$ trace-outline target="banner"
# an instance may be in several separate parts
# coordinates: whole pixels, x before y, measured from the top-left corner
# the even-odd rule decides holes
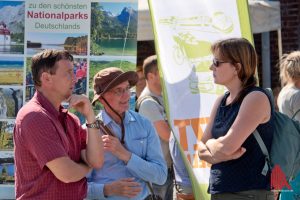
[[[217,96],[224,93],[224,88],[214,84],[212,73],[208,68],[212,63],[212,55],[210,51],[210,46],[214,41],[231,37],[243,37],[252,42],[252,36],[249,19],[248,10],[248,4],[247,0],[225,0],[204,0],[191,0],[187,1],[177,0],[167,0],[161,1],[153,0],[149,0],[150,13],[151,13],[155,39],[156,51],[158,55],[160,71],[164,84],[164,95],[169,121],[174,134],[179,142],[193,185],[193,189],[196,199],[209,199],[207,192],[210,165],[204,161],[199,159],[197,151],[198,147],[197,144],[201,139],[206,125],[209,119],[210,111]]]
[[[31,57],[35,54],[45,49],[57,49],[69,51],[74,57],[74,73],[76,80],[73,94],[87,94],[91,99],[93,95],[92,80],[93,76],[101,69],[112,66],[121,68],[125,71],[136,69],[137,33],[137,24],[138,0],[25,0],[21,1],[15,0],[9,0],[5,1],[0,1],[0,199],[14,199],[14,180],[13,129],[15,119],[20,108],[30,100],[34,94],[35,90],[30,67],[31,63]],[[70,110],[78,115],[82,122],[86,121],[80,114]],[[96,110],[101,109],[98,103]],[[68,107],[67,102],[63,105]]]

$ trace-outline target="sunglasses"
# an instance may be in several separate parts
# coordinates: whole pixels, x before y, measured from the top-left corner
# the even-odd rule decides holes
[[[222,63],[229,63],[231,62],[224,61],[220,61],[215,58],[212,60],[212,62],[215,67],[219,67]]]

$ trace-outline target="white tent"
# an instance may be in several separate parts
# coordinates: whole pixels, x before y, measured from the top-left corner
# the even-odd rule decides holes
[[[281,28],[280,11],[280,5],[279,1],[265,1],[249,0],[249,5],[250,17],[252,28],[253,33],[257,33],[266,32],[273,30],[277,30]],[[153,40],[154,38],[152,28],[152,24],[147,0],[139,0],[138,14],[138,41]]]

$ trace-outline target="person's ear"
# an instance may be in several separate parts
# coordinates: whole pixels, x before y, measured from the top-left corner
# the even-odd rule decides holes
[[[48,84],[52,82],[52,77],[50,73],[46,72],[42,72],[41,77],[40,76],[41,83],[46,84]]]
[[[236,63],[235,66],[235,74],[237,75],[241,69],[242,67],[241,63]]]

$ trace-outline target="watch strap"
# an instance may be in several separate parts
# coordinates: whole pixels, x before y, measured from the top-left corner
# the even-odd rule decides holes
[[[86,123],[86,127],[89,128],[93,128],[100,129],[100,125],[99,120],[96,120],[95,122],[88,124],[90,123]]]

